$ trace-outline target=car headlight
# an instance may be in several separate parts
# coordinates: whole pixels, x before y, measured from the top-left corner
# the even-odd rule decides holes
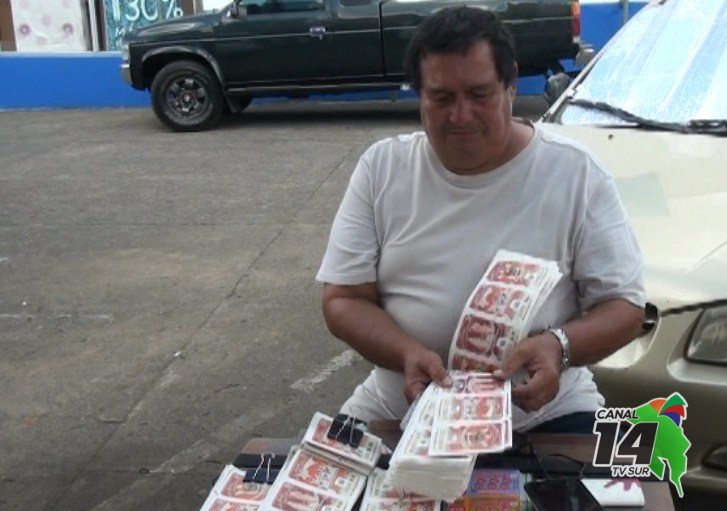
[[[713,363],[723,365],[727,365],[727,307],[723,306],[704,310],[697,323],[691,336],[687,350],[687,358],[692,361],[699,362]]]
[[[129,50],[129,45],[130,44],[127,43],[123,44],[121,52],[122,56],[122,61],[124,62],[128,62],[129,60],[130,55]]]

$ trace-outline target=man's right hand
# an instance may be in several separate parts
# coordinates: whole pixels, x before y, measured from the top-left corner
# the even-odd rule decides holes
[[[426,388],[429,383],[433,381],[443,387],[450,387],[452,384],[452,380],[444,366],[439,355],[433,351],[423,348],[407,355],[404,367],[404,393],[409,403],[413,402]]]

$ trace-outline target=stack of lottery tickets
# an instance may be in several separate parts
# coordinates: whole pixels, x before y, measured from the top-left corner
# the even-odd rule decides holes
[[[363,491],[368,474],[373,470],[381,452],[381,439],[365,432],[357,448],[337,440],[328,438],[327,433],[333,423],[333,419],[322,414],[316,413],[299,448],[292,451],[260,507],[260,511],[350,511]]]
[[[488,371],[500,367],[504,359],[513,348],[517,342],[528,335],[532,319],[562,276],[556,262],[543,260],[500,249],[488,267],[483,277],[472,292],[462,313],[450,347],[448,364],[451,369],[469,371]]]
[[[441,501],[431,499],[425,496],[407,492],[403,490],[394,488],[386,483],[386,472],[377,468],[369,477],[368,482],[362,503],[360,507],[360,511],[441,511]]]
[[[510,382],[498,380],[486,373],[468,373],[452,372],[452,388],[443,388],[431,383],[417,402],[390,463],[387,482],[391,486],[427,496],[434,499],[452,502],[463,494],[467,487],[478,453],[501,452],[512,446]]]
[[[418,400],[412,405],[413,411],[407,422],[401,438],[390,461],[386,483],[393,487],[402,489],[409,492],[421,494],[436,500],[451,502],[462,494],[467,484],[476,459],[474,455],[457,455],[433,458],[430,454],[430,448],[437,406],[432,398],[436,385],[430,384]]]
[[[246,472],[238,469],[232,465],[227,465],[221,474],[204,503],[200,511],[258,511],[269,490],[269,485],[260,483],[244,481]]]

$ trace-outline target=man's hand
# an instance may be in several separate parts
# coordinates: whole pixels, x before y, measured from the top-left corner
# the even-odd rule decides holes
[[[444,387],[448,387],[452,385],[452,380],[445,368],[439,355],[433,351],[423,348],[410,354],[407,354],[404,367],[404,377],[405,379],[404,390],[405,395],[409,403],[413,402],[425,389],[430,382],[432,381]]]
[[[518,370],[523,368],[531,378],[525,385],[513,385],[512,390],[513,401],[525,411],[535,411],[554,399],[559,389],[560,369],[562,357],[562,347],[554,335],[548,332],[544,332],[522,340],[515,347],[506,359],[501,369],[494,372],[495,377],[504,379],[510,377]]]

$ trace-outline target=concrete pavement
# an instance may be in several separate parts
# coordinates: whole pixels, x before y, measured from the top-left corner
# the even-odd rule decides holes
[[[192,134],[171,133],[160,126],[149,109],[0,113],[0,463],[0,510],[110,510],[197,511],[219,472],[252,436],[294,436],[317,410],[332,414],[371,367],[329,334],[320,315],[319,287],[313,280],[327,240],[329,227],[357,159],[366,147],[382,137],[419,128],[415,101],[350,103],[296,102],[252,107],[242,115],[228,118],[216,130]],[[533,117],[545,107],[538,98],[518,102],[518,113]]]

